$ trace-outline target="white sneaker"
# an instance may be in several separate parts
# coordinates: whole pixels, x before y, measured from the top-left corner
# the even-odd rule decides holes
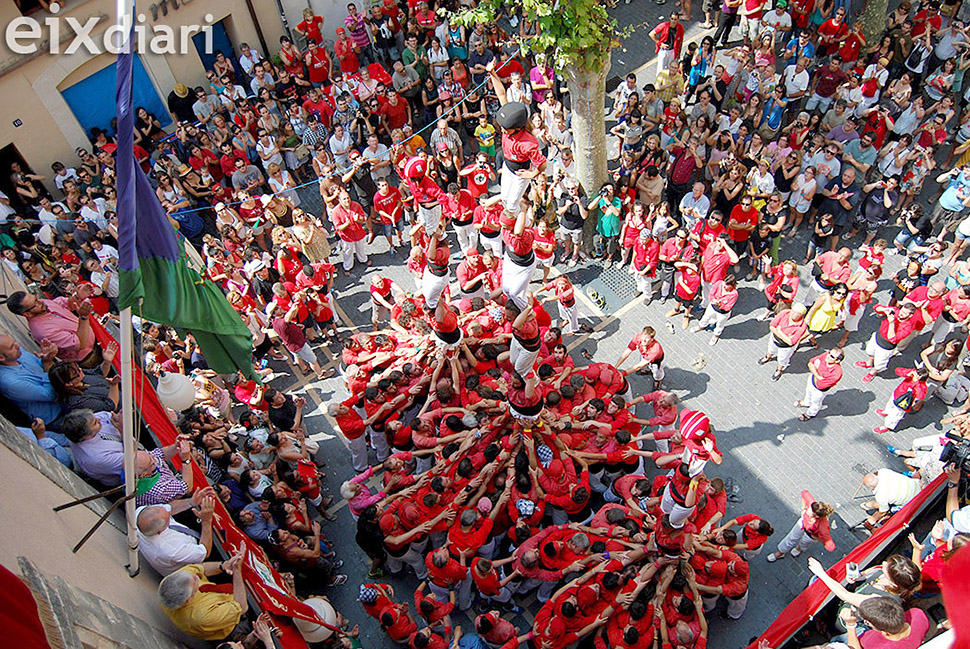
[[[713,335],[709,341],[709,345],[713,347],[714,346],[715,346],[719,339],[719,335]]]
[[[792,549],[790,553],[792,557],[798,557],[802,552],[799,548],[795,547],[797,548]]]

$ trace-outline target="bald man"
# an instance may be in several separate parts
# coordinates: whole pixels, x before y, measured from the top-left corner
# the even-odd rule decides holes
[[[165,505],[153,505],[140,507],[136,512],[136,526],[139,538],[139,550],[151,566],[164,576],[188,565],[203,562],[212,550],[212,522],[215,505],[215,494],[210,487],[193,495],[192,499],[181,499]],[[174,516],[196,505],[199,505],[199,517],[202,524],[201,533],[181,525],[172,520]]]

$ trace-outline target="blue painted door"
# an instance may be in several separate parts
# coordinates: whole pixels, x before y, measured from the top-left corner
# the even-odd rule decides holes
[[[236,58],[234,54],[234,49],[229,37],[223,20],[213,24],[211,29],[212,33],[212,51],[208,52],[206,46],[206,36],[204,32],[195,33],[192,37],[193,42],[204,67],[208,70],[212,69],[213,64],[215,60],[215,52],[220,51],[236,66]]]
[[[115,130],[110,123],[116,116],[115,94],[116,78],[116,64],[113,63],[83,80],[61,91],[62,96],[70,107],[76,119],[89,135],[92,128],[99,127],[113,135]],[[171,124],[172,119],[162,99],[159,95],[139,58],[136,54],[134,58],[133,73],[133,102],[135,106],[142,106],[159,119],[163,127]]]

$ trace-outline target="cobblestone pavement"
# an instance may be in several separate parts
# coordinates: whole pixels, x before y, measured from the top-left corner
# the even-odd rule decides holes
[[[798,515],[802,488],[837,507],[832,524],[837,550],[829,555],[815,543],[810,553],[829,566],[865,537],[854,528],[864,516],[854,495],[864,473],[886,466],[900,469],[900,463],[886,452],[885,443],[902,446],[931,429],[939,430],[946,406],[934,398],[919,414],[907,416],[898,432],[880,436],[871,431],[881,421],[873,411],[884,404],[898,380],[893,374],[862,384],[863,371],[853,363],[864,359],[863,344],[878,323],[869,312],[845,349],[844,379],[828,396],[820,416],[808,422],[799,422],[794,402],[802,397],[809,374],[805,363],[818,352],[803,347],[796,353],[791,367],[777,383],[770,381],[771,365],[759,366],[756,360],[766,352],[768,325],[757,321],[765,301],[755,282],[740,281],[740,299],[717,346],[708,346],[709,334],[681,329],[679,318],[664,318],[668,307],[656,301],[647,307],[634,297],[633,279],[622,271],[589,264],[570,269],[556,267],[585,289],[596,289],[608,302],[602,312],[581,294],[581,316],[594,332],[566,341],[579,366],[585,363],[578,352],[588,350],[596,360],[614,362],[635,333],[646,324],[653,325],[666,352],[666,387],[680,395],[685,407],[707,411],[716,427],[725,462],[708,473],[732,479],[740,486],[741,503],[729,503],[726,518],[757,511],[777,529],[769,549],[780,540]],[[766,552],[752,561],[748,611],[739,622],[711,616],[711,649],[735,649],[760,633],[806,584],[810,576],[804,558],[767,564]],[[346,449],[325,412],[328,402],[347,396],[339,380],[314,381],[288,365],[277,370],[287,375],[272,383],[308,398],[307,432],[321,443],[321,456],[326,458],[328,491],[337,495],[340,483],[353,475]],[[359,584],[366,581],[365,557],[354,542],[355,524],[344,502],[339,506],[337,522],[323,526],[350,576],[348,583],[328,593],[339,610],[360,626],[365,648],[390,645],[374,620],[363,614],[356,599]],[[640,85],[655,78],[653,47],[645,33],[674,7],[673,1],[661,6],[650,0],[634,0],[613,10],[620,24],[634,26],[634,34],[614,52],[610,77],[637,71]],[[356,267],[351,278],[337,278],[335,292],[346,331],[370,330],[367,286],[372,272],[380,272],[407,289],[414,285],[400,258],[391,258],[382,237],[371,246],[371,268]],[[902,265],[902,257],[889,255],[877,300],[886,303],[891,278]],[[803,259],[807,242],[805,235],[782,243],[782,258]],[[417,582],[409,572],[407,577],[391,578],[399,601],[409,601]],[[539,606],[531,596],[522,603],[527,609],[512,621],[526,629]],[[703,16],[698,3],[686,32],[688,41],[706,32],[698,25]],[[320,214],[320,199],[312,189],[301,191],[304,209]],[[903,357],[894,359],[890,368],[911,366],[919,350],[918,340]],[[316,347],[320,360],[336,368],[334,350]],[[647,377],[632,376],[634,391],[650,391]],[[820,337],[822,348],[836,344],[839,331]],[[807,267],[802,267],[802,297],[811,278]],[[459,613],[453,621],[470,629],[470,621]],[[846,243],[858,247],[861,236]]]

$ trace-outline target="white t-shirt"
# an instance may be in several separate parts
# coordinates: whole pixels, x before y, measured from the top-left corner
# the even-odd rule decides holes
[[[145,535],[138,529],[139,549],[141,553],[152,567],[164,576],[172,573],[184,566],[203,562],[208,554],[204,546],[200,544],[198,539],[188,533],[172,529],[172,525],[179,525],[173,521],[161,533],[153,535]],[[136,519],[144,509],[148,507],[141,507],[136,510]],[[170,511],[170,505],[160,505]]]
[[[785,70],[783,81],[786,91],[786,95],[789,97],[796,93],[802,92],[803,93],[808,89],[810,81],[810,76],[807,70],[803,70],[800,74],[795,65],[789,65]]]

